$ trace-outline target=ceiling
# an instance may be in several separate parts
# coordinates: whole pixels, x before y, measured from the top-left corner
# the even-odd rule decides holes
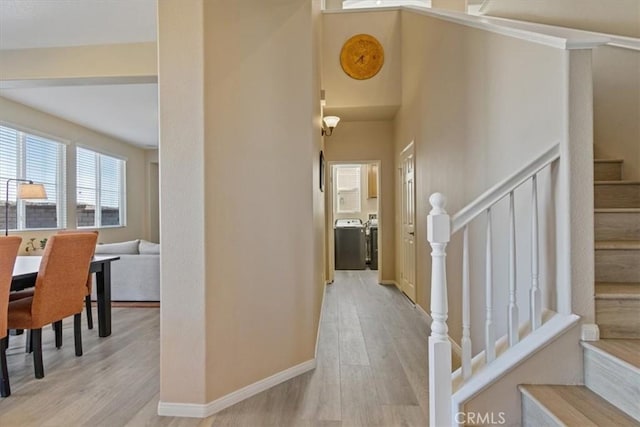
[[[19,49],[147,42],[156,41],[156,0],[0,0],[0,49]],[[143,148],[158,148],[158,101],[156,84],[128,84],[124,85],[92,85],[18,88],[0,90],[0,95],[15,101]]]

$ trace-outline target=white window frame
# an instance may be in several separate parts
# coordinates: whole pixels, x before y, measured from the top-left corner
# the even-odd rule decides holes
[[[356,214],[360,213],[362,209],[362,164],[341,164],[339,165],[335,165],[334,170],[335,175],[334,179],[335,185],[334,191],[335,197],[334,201],[336,208],[336,213],[341,214],[349,213]],[[358,187],[349,187],[339,188],[339,169],[358,169]],[[340,201],[341,192],[357,192],[357,209],[352,210],[346,209],[342,209]]]
[[[14,130],[18,133],[17,166],[16,173],[14,178],[23,179],[31,179],[31,177],[26,177],[26,142],[27,136],[31,136],[47,140],[54,143],[58,144],[57,149],[58,158],[56,184],[56,204],[57,226],[54,228],[26,228],[26,200],[17,199],[17,215],[16,228],[8,230],[17,232],[30,231],[57,230],[66,228],[67,224],[67,220],[66,155],[66,149],[69,143],[66,140],[24,127],[18,126],[8,122],[0,121],[0,126]],[[7,177],[3,177],[2,200],[6,202],[6,191]]]
[[[126,182],[127,158],[98,150],[92,147],[77,144],[76,147],[76,156],[75,175],[76,173],[75,204],[74,209],[77,209],[78,202],[77,199],[77,157],[78,149],[83,149],[91,152],[99,156],[109,157],[123,162],[121,167],[120,192],[120,203],[119,220],[120,224],[116,225],[101,225],[102,221],[101,214],[102,214],[101,203],[101,161],[97,161],[95,172],[96,184],[96,201],[94,217],[94,224],[90,226],[81,226],[77,224],[78,220],[76,218],[76,225],[77,229],[98,229],[121,228],[127,226]]]

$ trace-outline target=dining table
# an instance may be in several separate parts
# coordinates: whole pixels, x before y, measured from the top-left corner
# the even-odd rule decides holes
[[[90,265],[89,273],[95,273],[96,277],[96,298],[98,314],[99,337],[106,337],[111,335],[111,263],[120,259],[118,255],[95,255],[92,259]],[[35,286],[36,279],[40,266],[42,256],[18,256],[14,265],[11,289],[12,292],[21,290]]]

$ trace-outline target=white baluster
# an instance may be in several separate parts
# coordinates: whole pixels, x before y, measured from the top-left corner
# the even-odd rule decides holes
[[[541,315],[542,311],[541,292],[539,288],[538,234],[538,212],[537,189],[537,176],[533,174],[532,181],[532,224],[531,247],[531,256],[532,280],[530,294],[530,317],[532,325],[532,330],[535,330],[542,325]]]
[[[429,200],[433,208],[427,217],[427,236],[432,248],[431,303],[431,315],[432,319],[431,332],[429,339],[429,400],[430,426],[451,426],[451,397],[452,393],[451,376],[451,344],[449,340],[447,323],[448,311],[446,273],[446,246],[450,239],[450,219],[445,209],[446,199],[441,193],[434,193]]]
[[[509,346],[515,345],[519,340],[519,335],[518,331],[519,327],[519,316],[518,307],[516,299],[516,252],[515,219],[514,193],[513,190],[510,194],[509,217],[509,221],[510,225],[509,230],[509,295],[508,318],[508,326]]]
[[[495,333],[493,323],[493,311],[492,306],[493,302],[492,281],[492,243],[491,212],[491,207],[487,211],[486,247],[486,259],[485,296],[486,300],[485,335],[485,350],[486,362],[487,364],[491,362],[495,359]]]
[[[461,342],[462,354],[462,376],[464,380],[468,379],[471,375],[472,371],[471,360],[471,355],[472,345],[470,337],[470,295],[469,262],[468,225],[464,227],[463,236],[463,256],[462,279],[462,338]]]

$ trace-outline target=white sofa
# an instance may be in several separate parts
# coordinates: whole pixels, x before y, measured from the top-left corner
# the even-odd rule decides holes
[[[118,255],[120,259],[111,263],[111,301],[160,301],[160,245],[140,239],[126,242],[96,245],[96,255]],[[95,285],[94,287],[94,300],[95,298]]]

